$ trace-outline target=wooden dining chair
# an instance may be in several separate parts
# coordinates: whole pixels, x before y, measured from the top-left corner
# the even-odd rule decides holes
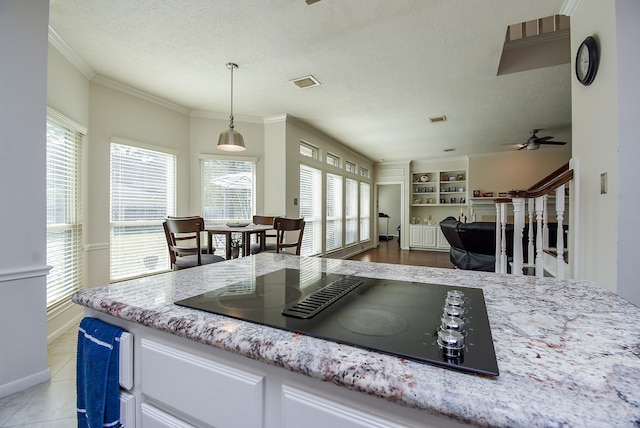
[[[277,238],[275,232],[272,233],[266,232],[260,236],[258,236],[258,242],[250,245],[250,254],[256,254],[262,251],[276,251],[276,241],[270,242],[266,241],[267,238]],[[252,219],[253,224],[260,225],[274,225],[276,217],[272,216],[268,216],[254,215]],[[264,247],[262,247],[261,239],[265,239]]]
[[[279,217],[274,220],[274,229],[275,227],[277,237],[276,242],[276,253],[285,252],[287,251],[282,251],[289,248],[295,248],[295,254],[300,255],[302,241],[304,232],[305,222],[303,218],[294,219]],[[291,234],[295,234],[297,231],[297,238],[294,240],[285,241],[285,236],[290,237]],[[290,235],[286,235],[288,231]]]
[[[226,260],[223,257],[212,254],[203,254],[201,244],[201,233],[204,229],[204,221],[202,217],[194,216],[189,217],[167,217],[163,223],[165,234],[167,240],[172,270],[178,270],[222,261]]]

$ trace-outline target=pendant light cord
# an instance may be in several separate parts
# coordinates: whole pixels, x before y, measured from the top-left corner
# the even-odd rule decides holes
[[[230,90],[231,95],[230,112],[230,124],[229,126],[233,131],[234,127],[233,120],[234,122],[233,109],[233,70],[238,67],[237,64],[233,63],[228,63],[227,66],[231,71],[231,92]]]

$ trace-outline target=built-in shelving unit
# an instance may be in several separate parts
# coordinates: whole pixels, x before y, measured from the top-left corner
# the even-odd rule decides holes
[[[412,172],[412,185],[411,206],[440,206],[444,205],[455,206],[466,206],[468,201],[467,170],[454,170],[446,171]]]

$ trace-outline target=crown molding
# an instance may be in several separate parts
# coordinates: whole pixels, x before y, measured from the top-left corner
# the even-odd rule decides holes
[[[559,13],[562,15],[569,16],[569,17],[573,16],[580,5],[582,0],[564,0],[564,2],[561,8]]]
[[[190,110],[190,116],[193,117],[222,120],[229,120],[229,113],[221,113],[213,112],[202,110]],[[258,123],[260,124],[264,123],[264,119],[260,117],[238,115],[234,115],[234,122],[254,123]]]
[[[95,73],[77,54],[56,31],[51,25],[49,25],[48,38],[49,43],[55,48],[86,78],[91,81],[94,77]]]

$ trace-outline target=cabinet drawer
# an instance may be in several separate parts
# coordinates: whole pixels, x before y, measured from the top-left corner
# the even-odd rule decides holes
[[[398,424],[392,421],[375,416],[337,402],[329,400],[287,385],[283,385],[282,393],[283,405],[283,420],[282,427],[287,428],[324,428],[329,427],[352,428],[401,428],[407,426]]]
[[[142,393],[151,399],[163,404],[189,417],[219,428],[252,427],[260,427],[262,423],[264,384],[263,377],[225,365],[146,339],[141,339],[141,377]]]
[[[142,428],[195,428],[195,427],[160,410],[148,404],[142,404],[141,409]]]

